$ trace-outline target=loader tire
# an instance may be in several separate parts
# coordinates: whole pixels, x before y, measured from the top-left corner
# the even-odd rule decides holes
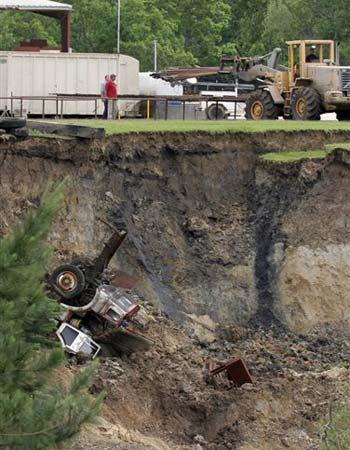
[[[310,87],[303,87],[294,91],[292,96],[291,103],[292,116],[294,120],[320,120],[322,109],[321,100],[320,96],[316,90]]]
[[[247,120],[275,120],[278,118],[279,112],[277,105],[274,102],[269,92],[265,90],[259,90],[254,92],[247,98],[246,103],[245,112],[245,116]]]
[[[79,296],[83,291],[85,287],[85,277],[82,271],[77,266],[70,264],[65,264],[56,268],[52,273],[50,277],[50,285],[55,292],[61,297],[65,299],[72,299]]]
[[[336,112],[337,120],[340,121],[350,121],[350,111],[338,111]]]

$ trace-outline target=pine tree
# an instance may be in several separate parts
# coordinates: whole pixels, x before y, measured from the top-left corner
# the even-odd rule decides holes
[[[0,241],[0,448],[11,449],[32,450],[49,449],[78,432],[81,424],[92,419],[98,411],[102,398],[93,398],[87,391],[94,369],[93,365],[77,374],[69,386],[65,388],[57,383],[58,371],[64,362],[64,354],[58,343],[50,337],[56,328],[55,318],[60,314],[59,305],[48,297],[42,280],[53,250],[46,241],[53,221],[63,203],[63,184],[50,188],[44,193],[39,208],[30,210],[24,221]]]

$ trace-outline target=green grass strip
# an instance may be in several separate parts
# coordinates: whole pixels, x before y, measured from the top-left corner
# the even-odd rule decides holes
[[[261,156],[261,159],[268,161],[280,163],[287,163],[301,160],[306,159],[321,159],[326,156],[327,152],[323,150],[313,150],[309,151],[296,151],[292,152],[272,153],[268,153]]]
[[[265,121],[229,120],[217,121],[199,120],[195,121],[167,120],[125,119],[112,121],[108,121],[91,119],[74,119],[70,120],[64,120],[63,123],[67,123],[86,126],[104,128],[107,135],[135,132],[137,133],[162,132],[194,132],[199,131],[213,133],[236,133],[240,132],[249,133],[257,133],[275,131],[280,131],[289,132],[306,130],[307,131],[319,130],[326,131],[336,131],[341,130],[346,131],[350,131],[350,122],[326,121],[287,121],[283,120]]]
[[[350,150],[350,143],[337,143],[333,144],[327,144],[325,147],[327,151],[330,151],[336,148],[338,148],[346,150]]]

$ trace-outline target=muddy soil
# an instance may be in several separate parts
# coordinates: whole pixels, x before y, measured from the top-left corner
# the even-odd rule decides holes
[[[350,133],[297,132],[279,133],[209,135],[205,133],[126,135],[91,143],[38,138],[16,143],[0,143],[0,234],[5,234],[30,206],[35,206],[48,180],[70,177],[65,209],[57,221],[52,237],[58,261],[69,261],[73,256],[96,255],[110,231],[105,222],[128,230],[128,237],[113,261],[114,266],[138,278],[136,289],[153,318],[146,331],[155,343],[147,354],[103,360],[93,390],[107,389],[108,396],[103,417],[99,424],[85,430],[73,449],[218,449],[232,448],[241,450],[320,449],[320,419],[326,416],[329,402],[349,380],[349,354],[347,324],[349,317],[350,262],[349,195],[350,160],[347,151],[337,150],[323,160],[278,165],[261,161],[260,154],[271,151],[321,149],[326,143],[350,141]],[[208,357],[222,361],[236,355],[244,356],[257,384],[228,390],[207,385],[203,377],[203,366]]]

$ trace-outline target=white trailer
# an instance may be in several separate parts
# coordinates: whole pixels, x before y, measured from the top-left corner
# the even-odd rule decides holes
[[[10,108],[10,100],[3,100],[2,97],[19,96],[36,96],[41,97],[59,94],[66,95],[100,95],[100,86],[106,74],[116,74],[119,94],[126,95],[139,95],[139,62],[130,56],[109,54],[79,53],[62,53],[46,51],[39,52],[0,52],[0,111]],[[63,115],[95,115],[95,101],[66,101],[64,105]],[[27,114],[42,115],[42,100],[23,100],[23,109]],[[56,101],[45,101],[45,114],[53,116],[56,112]],[[127,102],[121,101],[119,107],[122,110],[128,107]],[[98,114],[102,113],[103,107],[102,102],[98,101]],[[14,109],[19,109],[19,100],[13,100]]]

